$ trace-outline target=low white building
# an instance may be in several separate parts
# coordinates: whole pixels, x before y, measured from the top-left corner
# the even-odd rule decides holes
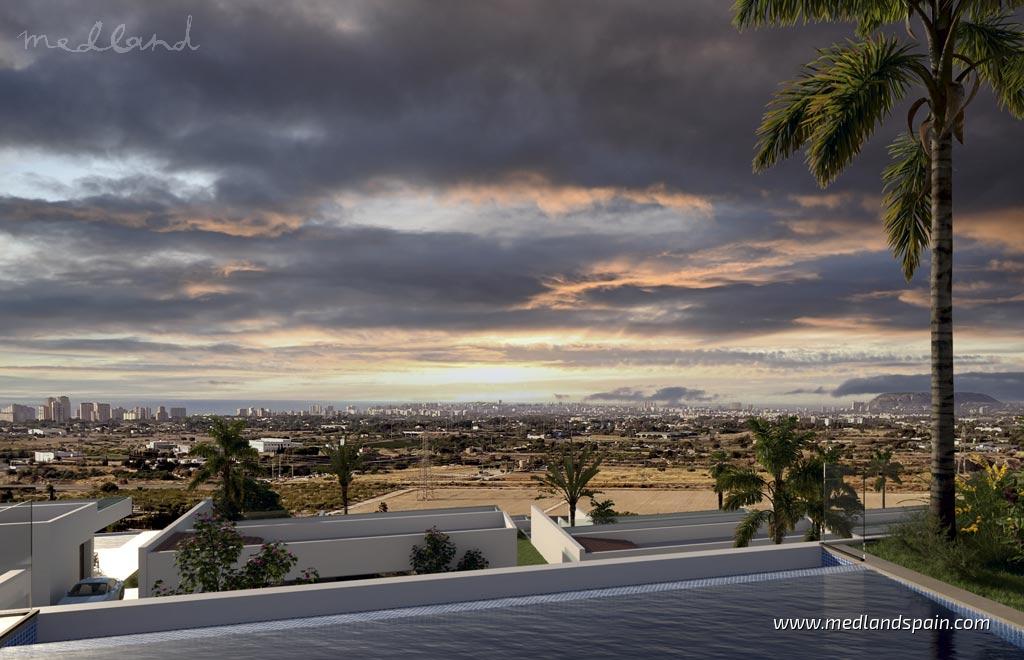
[[[49,463],[57,461],[78,458],[82,457],[81,452],[58,450],[50,451],[34,451],[34,459],[36,463]]]
[[[302,443],[282,438],[262,438],[258,439],[249,439],[249,445],[261,453],[273,453],[283,449],[295,447],[301,447]]]
[[[243,562],[258,552],[263,542],[282,542],[298,559],[288,579],[296,579],[305,568],[316,568],[321,578],[335,578],[406,572],[410,570],[410,555],[414,545],[422,544],[426,531],[435,527],[449,536],[457,549],[456,562],[468,549],[480,550],[492,568],[512,567],[517,565],[517,528],[511,518],[496,506],[482,506],[335,516],[324,516],[238,521],[236,530],[248,539],[241,558]],[[192,533],[195,520],[212,509],[212,500],[205,500],[139,548],[139,597],[144,598],[152,595],[152,586],[159,580],[172,589],[179,580],[175,561],[175,545],[183,537]]]
[[[97,501],[62,501],[24,502],[0,508],[0,610],[29,606],[34,607],[56,604],[78,580],[93,575],[93,542],[95,533],[132,513],[132,499],[126,497]]]

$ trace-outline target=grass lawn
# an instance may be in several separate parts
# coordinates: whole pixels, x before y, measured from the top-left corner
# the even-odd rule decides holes
[[[990,568],[980,569],[976,575],[968,577],[936,565],[916,554],[905,550],[892,543],[883,541],[868,546],[868,552],[892,562],[1019,610],[1024,611],[1024,572],[1017,570]]]
[[[520,532],[517,539],[518,546],[517,549],[517,565],[521,566],[528,565],[532,565],[547,564],[545,560],[522,532]]]

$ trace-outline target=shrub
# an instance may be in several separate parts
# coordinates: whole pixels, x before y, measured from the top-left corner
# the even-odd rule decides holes
[[[598,501],[593,497],[590,498],[591,509],[589,515],[592,521],[595,525],[606,524],[613,524],[617,522],[618,513],[614,509],[614,502],[610,499]]]
[[[410,561],[412,570],[418,574],[423,574],[447,572],[452,561],[456,554],[456,547],[448,535],[440,531],[435,526],[426,531],[423,545],[414,545],[411,552]]]
[[[240,568],[235,569],[245,544],[232,522],[216,516],[202,516],[195,522],[195,533],[180,543],[175,554],[175,562],[179,575],[179,585],[174,590],[164,586],[160,580],[153,587],[154,595],[158,596],[257,588],[280,585],[298,560],[282,543],[264,543],[257,554],[252,557]],[[313,581],[320,576],[315,569],[305,569],[299,582]]]
[[[476,549],[471,549],[466,552],[460,560],[456,568],[457,571],[465,571],[485,569],[489,566],[489,563],[480,550]]]
[[[983,470],[975,473],[966,479],[958,479],[957,498],[957,514],[960,525],[959,535],[965,544],[972,546],[980,562],[991,565],[999,565],[1011,562],[1024,562],[1024,472],[1011,473],[1006,465],[985,465]]]

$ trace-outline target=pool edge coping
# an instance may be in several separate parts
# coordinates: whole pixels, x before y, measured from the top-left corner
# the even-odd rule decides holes
[[[849,543],[833,542],[822,542],[822,549],[836,554],[847,560],[855,560],[870,569],[889,578],[904,584],[913,589],[944,605],[950,604],[990,619],[1013,630],[1017,646],[1024,648],[1024,612],[990,599],[889,561],[865,551],[849,549]]]

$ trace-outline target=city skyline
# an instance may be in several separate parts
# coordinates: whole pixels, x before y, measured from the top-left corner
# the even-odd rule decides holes
[[[906,104],[899,106],[854,167],[823,193],[797,161],[761,177],[749,173],[755,129],[768,96],[822,45],[847,33],[833,26],[736,34],[727,2],[496,3],[466,8],[465,3],[228,4],[197,7],[175,1],[152,6],[112,0],[72,8],[49,2],[11,3],[0,9],[0,23],[9,26],[0,48],[0,130],[0,404],[78,391],[103,400],[542,401],[658,402],[697,405],[750,401],[794,405],[846,405],[888,391],[926,391],[929,354],[927,264],[908,285],[885,245],[880,206],[884,146],[905,122]],[[1024,199],[1019,188],[1021,128],[984,92],[973,107],[965,147],[957,147],[956,349],[959,390],[1024,401]],[[25,47],[14,35],[24,30],[82,41],[93,23],[128,24],[130,33],[179,35],[189,13],[194,52],[76,53]]]

